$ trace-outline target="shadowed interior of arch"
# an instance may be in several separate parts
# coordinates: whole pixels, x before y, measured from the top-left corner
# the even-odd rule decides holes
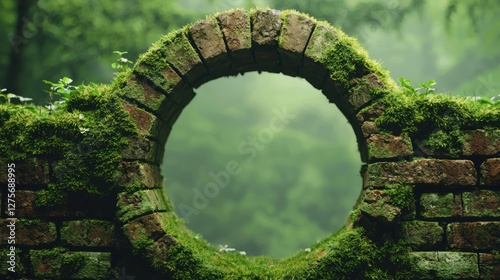
[[[267,255],[275,257],[283,257],[310,246],[343,226],[360,193],[362,183],[359,175],[360,157],[352,128],[340,111],[306,81],[283,75],[251,72],[241,77],[222,78],[208,83],[196,90],[197,95],[176,122],[168,139],[162,168],[168,195],[173,202],[176,212],[192,230],[200,234],[215,246],[228,244],[229,248],[244,251],[249,255]]]

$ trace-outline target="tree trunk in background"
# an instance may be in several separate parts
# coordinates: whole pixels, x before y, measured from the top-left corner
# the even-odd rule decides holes
[[[34,31],[29,29],[30,20],[29,17],[29,11],[34,2],[33,0],[19,0],[17,8],[17,21],[14,34],[9,39],[12,47],[7,70],[5,85],[9,92],[20,95],[20,79],[23,63],[23,54],[24,48],[28,41],[24,33],[31,33]]]

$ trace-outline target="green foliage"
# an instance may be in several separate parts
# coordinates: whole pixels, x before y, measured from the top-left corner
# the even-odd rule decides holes
[[[389,203],[402,209],[408,209],[414,202],[414,195],[413,186],[400,183],[396,184],[386,184],[385,188],[385,192],[389,195],[390,199],[389,198]]]
[[[123,55],[128,53],[129,52],[113,51],[113,53],[118,54],[119,58],[114,62],[110,66],[114,69],[123,70],[127,68],[129,64],[133,64],[134,63],[130,60],[124,57],[123,56]]]
[[[421,88],[414,88],[412,85],[412,81],[401,77],[399,78],[398,79],[398,83],[399,82],[404,91],[410,94],[431,94],[435,93],[435,88],[432,87],[437,83],[433,80],[428,80],[430,81],[424,83],[422,82],[418,83],[420,84]]]

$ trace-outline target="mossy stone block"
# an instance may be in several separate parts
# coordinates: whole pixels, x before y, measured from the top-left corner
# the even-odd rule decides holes
[[[500,237],[498,233],[500,232],[500,222],[463,222],[459,223],[449,223],[447,229],[447,234],[448,246],[453,249],[481,251],[485,251],[498,250],[500,247]]]
[[[252,48],[252,40],[250,14],[244,10],[237,9],[216,15],[225,40],[226,45],[229,50],[233,66],[235,70],[246,65],[255,64]]]
[[[442,193],[425,193],[421,195],[420,202],[421,216],[427,218],[440,218],[457,216],[461,216],[461,203],[459,199],[457,199],[453,193],[440,194]]]
[[[402,222],[402,238],[404,241],[415,249],[419,250],[423,250],[436,248],[436,246],[442,245],[444,236],[444,231],[443,227],[436,222],[420,221],[413,221],[409,222]]]
[[[435,252],[412,252],[410,254],[415,263],[414,272],[415,279],[475,279],[479,278],[478,256],[476,253],[460,252],[448,252],[439,251]]]
[[[408,156],[412,154],[413,150],[410,138],[406,135],[402,135],[398,136],[382,134],[372,134],[367,140],[368,147],[368,151],[370,160],[377,159],[385,159]]]
[[[110,221],[96,220],[87,220],[64,221],[61,226],[60,235],[61,243],[65,245],[88,247],[110,247],[114,245],[116,241],[115,238],[114,223]]]
[[[469,217],[500,217],[500,191],[486,190],[479,190],[471,192],[464,192],[462,195],[464,210],[463,208],[464,216]]]
[[[488,185],[498,187],[500,184],[500,158],[491,158],[482,163],[480,168],[481,172],[481,184],[486,185]]]
[[[171,210],[164,197],[163,189],[153,189],[151,190],[146,190],[138,191],[133,193],[129,193],[125,192],[118,195],[117,210],[117,216],[119,220],[123,222],[127,222],[133,219],[150,213]]]

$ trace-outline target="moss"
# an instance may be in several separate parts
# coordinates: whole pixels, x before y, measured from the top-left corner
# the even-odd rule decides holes
[[[390,196],[389,203],[402,209],[409,209],[415,202],[413,186],[400,183],[396,184],[385,184],[385,193]]]
[[[457,157],[462,154],[463,145],[465,141],[465,137],[461,131],[457,129],[450,131],[446,132],[442,130],[438,130],[430,134],[427,139],[424,140],[420,143],[423,147],[431,149],[438,153],[442,153],[449,154],[454,157]]]

